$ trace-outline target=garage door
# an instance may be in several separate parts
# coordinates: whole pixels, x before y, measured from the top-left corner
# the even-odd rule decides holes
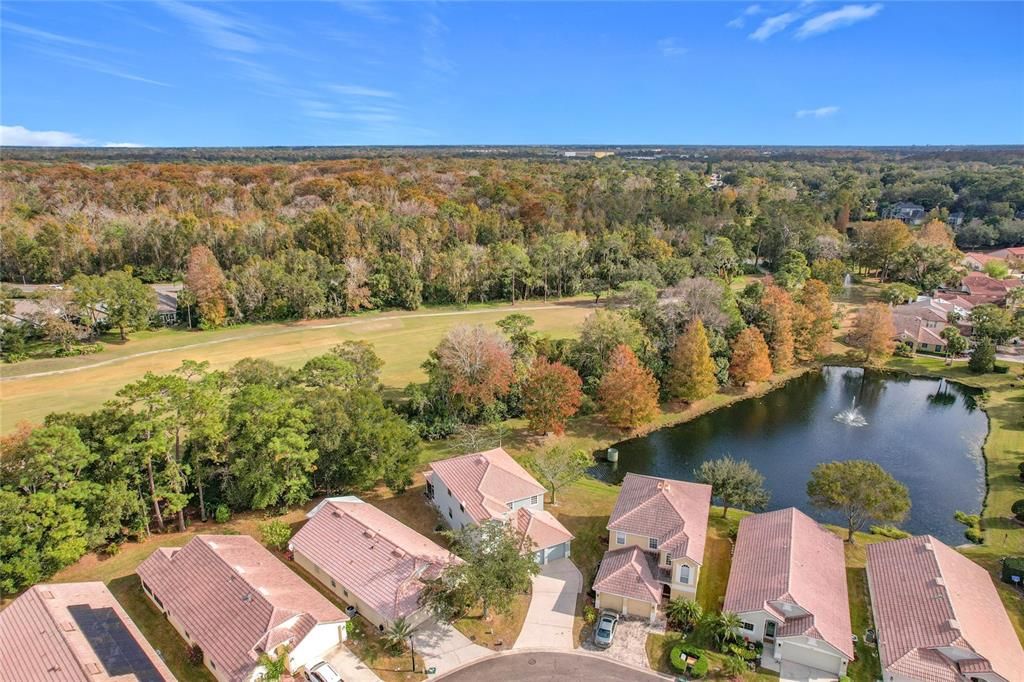
[[[784,641],[782,648],[782,660],[790,661],[838,675],[841,667],[841,658],[827,651],[806,646],[789,641]]]
[[[566,544],[563,543],[548,549],[546,559],[546,561],[551,561],[565,558],[566,554]]]

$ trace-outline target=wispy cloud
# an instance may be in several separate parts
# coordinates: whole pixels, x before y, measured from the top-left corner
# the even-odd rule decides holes
[[[882,10],[883,5],[879,3],[870,5],[858,4],[846,5],[838,9],[827,12],[809,19],[802,24],[795,34],[798,39],[803,39],[824,33],[869,19],[877,15]]]
[[[800,18],[799,12],[787,12],[770,17],[764,20],[757,29],[750,34],[748,38],[758,41],[764,41],[779,32],[785,29]]]
[[[127,70],[119,65],[91,58],[73,54],[64,51],[41,46],[35,46],[30,49],[35,52],[61,62],[65,64],[126,80],[164,87],[173,87],[171,84],[158,80],[142,76]]]
[[[38,29],[22,24],[8,20],[3,22],[3,30],[9,30],[24,35],[41,42],[51,43],[96,49],[100,49],[111,50],[115,48],[92,41],[79,38],[62,35]]]
[[[743,28],[747,18],[762,13],[763,9],[759,4],[754,4],[749,6],[738,16],[727,23],[727,26],[731,28]]]
[[[390,91],[362,86],[356,85],[328,85],[327,88],[336,93],[349,96],[393,99],[397,97],[396,93]]]
[[[811,109],[801,109],[794,113],[797,118],[824,118],[832,116],[838,113],[841,109],[837,106],[832,105]]]
[[[688,48],[678,45],[675,38],[665,38],[657,41],[657,47],[663,57],[675,57],[684,55],[688,52]]]
[[[384,9],[384,3],[367,0],[339,0],[338,4],[350,13],[372,20],[382,22],[393,22],[397,19]]]
[[[260,30],[252,24],[238,17],[215,11],[207,7],[201,7],[174,0],[166,0],[160,4],[169,12],[190,26],[203,37],[204,41],[213,47],[230,52],[255,53],[263,51],[263,43],[260,39]]]
[[[103,147],[110,148],[140,148],[146,146],[141,144],[130,142],[108,142],[103,145]]]
[[[445,47],[444,36],[449,30],[437,14],[431,12],[426,15],[421,28],[422,37],[421,56],[421,63],[429,73],[435,76],[446,76],[454,70],[454,65],[445,55]]]
[[[43,131],[31,130],[19,125],[9,126],[0,124],[0,145],[9,146],[67,147],[96,145],[94,141],[71,132],[49,130]],[[102,144],[103,147],[141,147],[145,145],[128,142],[108,142]]]

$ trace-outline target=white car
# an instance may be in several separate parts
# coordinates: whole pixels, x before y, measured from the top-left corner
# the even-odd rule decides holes
[[[325,661],[321,661],[315,665],[308,671],[308,678],[314,682],[344,682],[338,673]]]

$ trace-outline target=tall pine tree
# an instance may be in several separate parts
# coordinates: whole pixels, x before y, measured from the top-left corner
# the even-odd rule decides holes
[[[634,428],[652,421],[658,412],[658,384],[651,372],[646,368],[640,365],[634,352],[624,344],[618,346],[612,353],[599,387],[599,401],[609,423],[620,428]]]
[[[732,355],[729,371],[730,376],[735,384],[742,386],[748,383],[767,380],[772,375],[772,366],[770,361],[768,347],[761,332],[755,327],[751,326],[743,330],[733,342]]]

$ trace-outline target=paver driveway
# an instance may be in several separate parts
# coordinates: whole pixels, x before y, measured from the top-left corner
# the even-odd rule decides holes
[[[531,601],[522,630],[512,649],[537,648],[573,649],[573,627],[577,598],[582,588],[582,575],[569,559],[559,559],[544,565],[533,581]]]
[[[490,650],[474,643],[452,626],[438,623],[431,619],[416,629],[413,636],[417,654],[423,657],[426,666],[436,668],[437,673],[443,673],[493,653]]]
[[[649,631],[649,624],[647,620],[634,620],[620,619],[615,632],[612,645],[607,649],[599,649],[594,644],[591,637],[581,643],[581,648],[589,652],[604,656],[636,668],[650,668],[646,651],[646,644]]]

